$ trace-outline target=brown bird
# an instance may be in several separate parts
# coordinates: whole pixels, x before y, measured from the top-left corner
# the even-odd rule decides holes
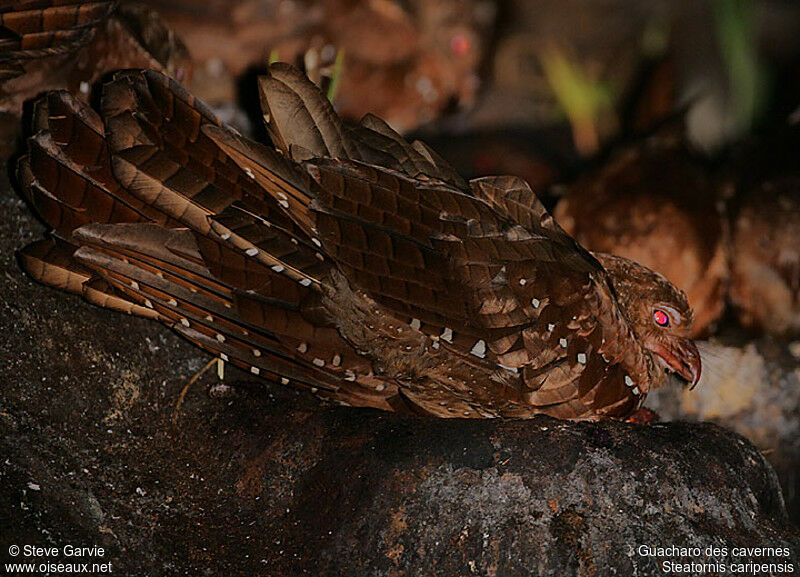
[[[800,179],[796,176],[783,176],[754,187],[740,199],[740,206],[733,228],[730,298],[739,319],[744,326],[757,329],[772,334],[787,336],[800,334],[800,244],[797,239],[800,228]]]
[[[570,191],[557,205],[554,214],[560,224],[583,245],[591,250],[607,252],[632,259],[659,272],[686,293],[695,314],[691,337],[706,334],[722,314],[729,275],[727,257],[728,227],[719,207],[712,184],[678,139],[667,133],[653,136],[620,152],[597,171],[583,177],[570,186]]]
[[[318,81],[322,72],[336,72],[336,106],[340,116],[357,120],[368,112],[378,114],[397,130],[411,130],[457,108],[468,108],[474,103],[479,87],[479,71],[493,25],[496,9],[493,0],[207,0],[199,8],[197,0],[144,0],[148,5],[158,10],[187,43],[198,65],[191,87],[196,95],[214,104],[228,104],[234,99],[243,74],[255,68],[262,68],[273,55],[286,62],[303,62],[313,80]]]
[[[3,120],[7,141],[13,135],[24,102],[50,89],[65,88],[87,100],[93,84],[109,72],[129,68],[151,68],[163,71],[182,81],[190,71],[190,59],[185,46],[154,13],[137,5],[127,4],[118,6],[114,1],[48,0],[24,0],[14,2],[0,1],[0,116]]]
[[[346,127],[317,87],[293,67],[275,63],[259,84],[272,147],[253,142],[218,122],[208,108],[174,82],[154,71],[118,73],[103,89],[100,114],[63,91],[49,93],[35,108],[35,130],[18,171],[22,191],[54,230],[53,237],[22,249],[21,262],[34,279],[83,295],[93,303],[159,320],[210,352],[267,379],[308,389],[342,404],[417,411],[443,417],[528,417],[541,413],[569,419],[625,418],[639,408],[650,390],[666,383],[670,372],[693,385],[699,379],[701,358],[687,334],[693,317],[684,295],[663,277],[631,261],[584,250],[557,225],[525,182],[510,176],[463,181],[437,154],[420,142],[409,143],[375,116],[366,116],[358,126]]]

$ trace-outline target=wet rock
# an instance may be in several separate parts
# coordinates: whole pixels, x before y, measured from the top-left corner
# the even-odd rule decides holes
[[[711,424],[630,425],[617,423],[566,423],[544,417],[530,421],[432,420],[346,408],[295,411],[265,401],[263,393],[251,392],[234,405],[207,406],[209,422],[167,433],[166,438],[142,438],[140,431],[121,433],[100,453],[109,470],[72,478],[61,468],[74,459],[67,457],[48,462],[33,457],[34,444],[24,446],[13,432],[4,439],[7,459],[2,504],[28,541],[40,544],[44,530],[57,545],[66,539],[105,544],[120,573],[156,572],[167,559],[176,573],[210,570],[212,574],[323,575],[524,575],[659,574],[661,561],[733,563],[740,555],[651,557],[641,548],[674,545],[689,547],[775,547],[787,553],[747,561],[800,564],[800,535],[788,525],[775,474],[760,453],[741,437]],[[23,489],[31,478],[42,484],[38,492]],[[46,437],[39,443],[50,447],[60,442]],[[136,457],[143,457],[139,466],[124,466]]]
[[[787,525],[774,475],[760,454],[741,438],[712,425],[633,426],[618,424],[570,424],[544,418],[526,422],[411,421],[373,413],[339,412],[316,415],[309,420],[322,423],[328,437],[320,442],[321,457],[313,462],[295,493],[292,510],[293,523],[283,529],[284,552],[298,557],[297,565],[285,564],[286,569],[301,567],[313,573],[331,565],[348,574],[362,567],[365,574],[440,574],[555,575],[588,574],[659,574],[658,560],[638,553],[639,545],[681,544],[703,548],[712,545],[742,546],[768,543],[791,551],[796,564],[799,540]],[[315,554],[309,559],[308,543],[316,543]]]

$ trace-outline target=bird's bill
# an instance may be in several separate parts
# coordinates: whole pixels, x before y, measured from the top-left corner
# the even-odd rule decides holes
[[[668,372],[673,372],[690,384],[692,390],[697,384],[701,375],[702,366],[699,351],[692,340],[684,338],[677,338],[669,341],[656,343],[652,346],[651,350],[660,360]]]

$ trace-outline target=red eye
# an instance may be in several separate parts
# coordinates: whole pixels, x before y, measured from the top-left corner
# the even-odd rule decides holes
[[[660,326],[665,327],[669,326],[669,318],[667,314],[663,311],[657,309],[653,313],[654,322]]]
[[[465,34],[460,33],[455,35],[451,38],[450,46],[452,51],[455,56],[461,57],[465,56],[470,50],[470,41]]]

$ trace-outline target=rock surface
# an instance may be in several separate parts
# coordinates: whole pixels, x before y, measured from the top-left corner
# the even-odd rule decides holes
[[[641,554],[640,546],[728,547],[715,561],[790,563],[800,571],[800,536],[787,520],[774,473],[758,450],[737,435],[709,424],[632,425],[563,423],[545,418],[524,422],[424,420],[353,409],[321,408],[315,400],[279,386],[256,385],[234,370],[227,381],[243,386],[208,388],[216,379],[208,373],[189,390],[178,412],[174,409],[185,383],[208,360],[203,354],[156,324],[105,311],[31,282],[17,268],[11,251],[41,233],[21,202],[5,189],[0,194],[4,217],[0,223],[0,358],[4,370],[0,375],[0,561],[8,563],[11,544],[62,548],[55,558],[14,558],[18,561],[75,562],[63,554],[64,545],[104,547],[106,552],[79,560],[111,564],[116,575],[433,575],[660,575],[659,558]],[[735,555],[732,547],[779,547],[787,556]],[[708,561],[701,555],[668,559],[687,563]]]
[[[800,519],[800,341],[788,341],[767,337],[743,341],[740,334],[723,334],[722,336],[699,344],[704,366],[700,382],[693,391],[670,388],[661,389],[648,397],[647,405],[658,412],[662,420],[710,421],[733,430],[751,440],[770,461],[777,473],[782,485],[790,518],[797,524]]]

